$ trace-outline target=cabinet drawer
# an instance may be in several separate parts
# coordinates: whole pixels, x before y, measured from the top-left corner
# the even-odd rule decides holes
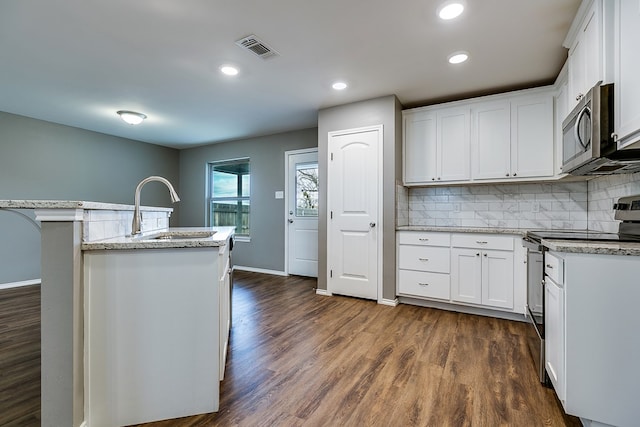
[[[438,246],[450,246],[450,234],[445,232],[425,232],[403,231],[398,233],[398,240],[399,244],[419,245]]]
[[[399,245],[398,259],[399,269],[405,269],[434,272],[443,273],[450,273],[450,249],[442,247],[431,247],[407,245]]]
[[[451,238],[452,247],[457,247],[479,249],[506,250],[514,251],[514,237],[501,235],[493,235],[469,233],[463,234],[453,234]]]
[[[563,259],[556,256],[546,251],[545,256],[545,275],[551,278],[556,284],[561,285],[563,284]]]
[[[406,270],[399,270],[399,276],[398,293],[424,297],[435,298],[449,300],[450,296],[450,278],[449,274],[412,271]]]

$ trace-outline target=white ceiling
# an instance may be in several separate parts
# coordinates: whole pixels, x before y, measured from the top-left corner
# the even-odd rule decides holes
[[[152,143],[179,148],[317,126],[318,109],[395,93],[406,108],[477,94],[490,93],[553,82],[568,52],[561,45],[581,0],[467,0],[466,12],[455,21],[441,22],[435,14],[441,0],[81,0],[19,0],[0,2],[0,110],[30,117]],[[235,45],[234,41],[254,33],[281,54],[266,61]],[[135,110],[149,115],[143,124],[131,127],[120,120],[115,112],[122,109]],[[447,63],[446,57],[457,49],[470,52],[470,61],[456,67]],[[217,68],[224,63],[236,64],[241,73],[234,78],[222,75]],[[349,88],[341,93],[331,89],[332,82],[339,79],[349,82]]]

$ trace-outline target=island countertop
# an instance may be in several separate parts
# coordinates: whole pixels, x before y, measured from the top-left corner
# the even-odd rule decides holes
[[[155,230],[135,236],[125,236],[82,243],[82,251],[97,250],[115,250],[148,249],[183,248],[214,247],[224,246],[229,236],[234,234],[235,227],[174,227],[162,230]],[[205,233],[214,231],[213,235],[207,237],[185,238],[180,238],[180,235],[187,235],[195,233]],[[176,237],[170,239],[157,239],[158,235],[170,233]]]
[[[19,200],[0,200],[0,208],[15,209],[73,209],[96,210],[134,211],[134,205],[119,204],[99,202],[87,201],[59,200],[41,200],[31,199]],[[172,212],[174,208],[158,207],[142,206],[139,208],[143,211]]]

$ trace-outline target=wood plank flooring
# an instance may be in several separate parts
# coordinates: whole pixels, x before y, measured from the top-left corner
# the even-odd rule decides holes
[[[0,426],[40,426],[40,285],[34,285],[10,289],[0,290]]]
[[[145,427],[272,426],[580,426],[579,420],[564,414],[552,391],[539,385],[529,347],[533,337],[527,324],[405,305],[393,308],[354,298],[317,296],[314,290],[316,280],[297,277],[286,278],[255,273],[235,272],[233,325],[225,380],[221,384],[221,400],[219,413],[144,424]],[[0,292],[0,426],[38,426],[39,422],[39,290],[20,289]]]
[[[314,291],[315,280],[297,277],[285,278],[254,273],[236,272],[235,277],[233,322],[226,376],[221,386],[220,412],[148,424],[144,427],[262,426],[580,426],[579,420],[564,414],[552,391],[539,385],[528,341],[533,338],[529,324],[404,305],[393,308],[354,298],[317,296]]]

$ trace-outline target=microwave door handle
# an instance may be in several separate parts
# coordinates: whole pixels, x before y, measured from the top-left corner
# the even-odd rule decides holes
[[[576,121],[574,125],[574,134],[575,140],[579,142],[579,143],[586,151],[587,147],[588,149],[589,143],[585,144],[580,136],[578,128],[581,121],[584,115],[587,114],[590,118],[591,116],[591,112],[588,106],[585,106],[580,112],[577,117]]]

